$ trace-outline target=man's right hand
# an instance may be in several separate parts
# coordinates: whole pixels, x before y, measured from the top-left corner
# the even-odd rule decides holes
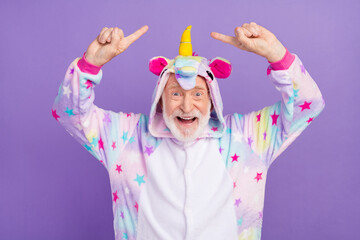
[[[101,66],[108,62],[113,58],[123,52],[134,42],[148,30],[148,26],[145,25],[139,29],[129,36],[125,37],[123,31],[117,27],[113,28],[104,27],[101,31],[97,38],[90,44],[85,54],[85,57],[88,62],[94,65]]]

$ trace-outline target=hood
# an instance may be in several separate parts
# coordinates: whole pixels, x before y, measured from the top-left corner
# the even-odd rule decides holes
[[[222,112],[223,110],[223,105],[219,89],[218,83],[216,78],[227,78],[231,72],[231,64],[228,60],[218,57],[209,60],[205,57],[197,56],[192,52],[192,47],[190,35],[191,26],[188,26],[184,32],[181,39],[179,51],[179,55],[172,59],[161,56],[153,57],[149,62],[149,68],[152,73],[159,76],[152,97],[152,103],[148,122],[149,131],[154,137],[167,138],[175,138],[171,132],[167,127],[163,118],[163,114],[159,102],[171,72],[174,73],[176,79],[181,87],[186,90],[192,89],[195,85],[197,75],[204,77],[208,86],[213,107],[208,124],[201,136],[199,138],[213,137],[218,138],[222,136],[226,130],[226,126]]]

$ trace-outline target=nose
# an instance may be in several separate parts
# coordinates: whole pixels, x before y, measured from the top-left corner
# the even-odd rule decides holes
[[[190,96],[186,94],[185,95],[182,102],[181,106],[181,110],[185,113],[189,113],[193,110],[194,104],[193,104],[191,96]]]

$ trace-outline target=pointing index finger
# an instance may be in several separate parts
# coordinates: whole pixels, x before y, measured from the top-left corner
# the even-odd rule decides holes
[[[126,37],[128,39],[129,43],[130,44],[131,44],[137,40],[139,38],[145,33],[147,32],[148,28],[148,27],[149,26],[145,25],[143,26],[139,29],[130,35]]]
[[[230,36],[223,34],[215,32],[211,32],[211,37],[213,37],[213,38],[221,41],[225,43],[227,43],[233,45],[235,44],[235,37]]]

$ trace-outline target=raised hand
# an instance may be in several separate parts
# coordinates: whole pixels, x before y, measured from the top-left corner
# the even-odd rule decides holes
[[[86,52],[85,56],[86,60],[92,64],[99,66],[103,65],[108,62],[113,58],[123,52],[134,42],[140,37],[148,30],[148,26],[145,25],[130,35],[124,38],[124,34],[121,29],[117,27],[111,28],[104,27],[100,33],[97,37],[89,46]]]
[[[261,26],[256,24],[254,21],[249,24],[245,23],[240,27],[236,27],[234,31],[235,36],[230,36],[215,32],[211,32],[211,35],[213,38],[232,45],[242,50],[248,51],[264,57],[270,62],[274,62],[282,59],[286,52],[285,48],[272,32]]]

